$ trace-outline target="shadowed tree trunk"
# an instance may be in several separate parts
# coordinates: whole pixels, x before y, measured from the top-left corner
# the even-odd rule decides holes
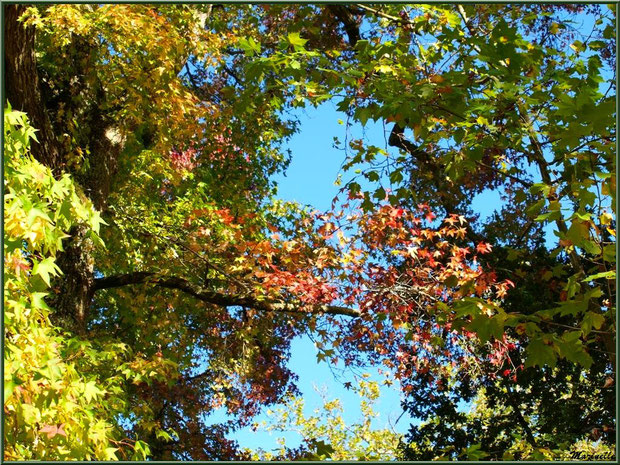
[[[33,26],[26,27],[18,20],[26,11],[28,5],[4,5],[5,28],[4,35],[5,59],[5,84],[6,96],[13,108],[27,113],[33,127],[38,128],[37,137],[39,143],[33,141],[31,150],[34,157],[39,161],[50,168],[57,174],[60,168],[61,160],[58,142],[52,131],[52,127],[41,98],[40,83],[36,67],[34,43],[35,37],[35,30]]]

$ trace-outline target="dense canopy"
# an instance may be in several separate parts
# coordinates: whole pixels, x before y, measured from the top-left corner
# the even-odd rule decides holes
[[[572,452],[607,453],[615,448],[616,252],[615,9],[602,5],[417,5],[363,4],[70,4],[4,5],[4,387],[4,458],[8,460],[109,459],[202,460],[258,458],[229,436],[271,405],[288,404],[306,438],[300,447],[283,449],[276,458],[564,459]],[[366,422],[345,434],[332,415],[338,404],[326,406],[327,426],[302,417],[295,374],[289,364],[291,341],[304,333],[314,338],[322,363],[381,367],[403,392],[405,410],[422,421],[402,436],[374,430]],[[330,211],[317,211],[276,198],[275,175],[284,172],[292,156],[285,144],[299,128],[296,109],[316,107],[335,102],[345,124],[334,132],[345,179]],[[385,125],[385,139],[349,138],[349,128],[373,121]],[[493,215],[482,218],[471,201],[485,191],[500,197]],[[377,387],[363,380],[356,389],[375,400]],[[208,416],[224,407],[228,421],[214,426]]]

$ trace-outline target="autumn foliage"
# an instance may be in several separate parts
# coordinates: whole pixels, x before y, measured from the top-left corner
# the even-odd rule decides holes
[[[23,4],[5,6],[6,98],[4,116],[4,459],[9,460],[161,460],[381,458],[420,459],[555,459],[577,450],[606,450],[614,445],[616,253],[615,10],[600,5],[373,5]],[[352,429],[369,440],[363,445],[340,423],[338,401],[325,403],[325,421],[313,416],[307,428],[290,356],[291,341],[306,334],[315,341],[319,361],[352,369],[374,366],[402,391],[404,409],[423,421],[401,436],[363,422]],[[284,172],[292,156],[285,145],[298,128],[296,108],[317,106],[333,101],[346,121],[334,145],[343,152],[344,182],[329,211],[317,211],[278,198],[274,175]],[[229,438],[267,408],[285,402],[288,408],[271,429],[292,425],[302,432],[304,444],[275,454],[249,450]],[[378,386],[363,378],[358,388],[368,416],[378,395]],[[350,130],[383,123],[384,141],[350,137]],[[484,219],[474,207],[475,197],[495,193],[499,205]],[[212,425],[210,415],[224,408],[228,420]],[[458,406],[463,401],[473,406],[468,414]],[[573,26],[587,19],[588,32]]]

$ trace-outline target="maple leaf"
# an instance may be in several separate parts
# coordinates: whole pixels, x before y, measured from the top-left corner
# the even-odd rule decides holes
[[[587,162],[588,150],[562,151],[563,140],[544,150],[555,151],[554,178],[567,186],[560,190],[554,183],[536,183],[529,192],[516,189],[522,174],[517,159],[529,156],[527,144],[513,144],[524,136],[520,124],[501,123],[537,107],[545,124],[529,127],[527,137],[564,131],[563,114],[574,114],[580,108],[601,108],[590,130],[577,134],[568,145],[586,147],[585,138],[611,127],[611,94],[606,103],[596,93],[581,92],[575,102],[566,70],[579,68],[570,55],[546,45],[560,76],[541,93],[529,89],[544,74],[526,59],[520,64],[494,52],[488,58],[510,66],[510,86],[494,86],[492,95],[484,92],[488,77],[486,60],[477,60],[468,41],[454,44],[454,58],[472,57],[466,70],[457,66],[444,75],[439,68],[403,60],[413,45],[399,32],[383,31],[393,46],[387,55],[381,42],[360,41],[359,47],[341,39],[338,47],[336,22],[323,21],[324,10],[236,10],[233,6],[209,13],[209,27],[204,27],[202,9],[62,6],[31,10],[30,18],[42,33],[37,35],[37,50],[51,85],[66,86],[77,75],[85,88],[102,89],[101,95],[74,95],[59,88],[57,104],[44,109],[55,117],[60,128],[71,122],[71,139],[85,147],[97,142],[90,124],[79,112],[69,116],[66,112],[85,103],[96,110],[101,104],[110,118],[129,122],[118,129],[128,141],[136,139],[138,151],[106,185],[85,165],[70,172],[84,175],[54,180],[48,167],[27,162],[25,113],[9,112],[8,169],[19,176],[6,175],[9,250],[22,249],[23,256],[5,257],[11,317],[7,334],[34,333],[15,339],[10,362],[15,368],[26,365],[17,379],[26,379],[28,368],[50,365],[41,371],[43,389],[30,393],[18,385],[5,407],[10,410],[7,437],[26,439],[19,447],[26,453],[44,453],[47,458],[82,457],[116,460],[116,452],[125,457],[125,450],[105,446],[113,431],[118,408],[159,401],[165,386],[146,382],[157,373],[153,367],[182,362],[175,371],[185,366],[185,353],[195,348],[196,338],[210,350],[216,379],[207,377],[195,386],[177,382],[176,405],[182,418],[197,418],[219,405],[246,422],[262,405],[273,402],[288,384],[289,373],[276,363],[290,339],[303,330],[307,319],[242,308],[242,318],[219,303],[199,307],[205,318],[196,318],[194,295],[177,292],[171,305],[152,293],[149,285],[112,294],[102,288],[96,303],[113,304],[104,317],[131,314],[132,318],[96,322],[103,327],[115,325],[115,334],[136,338],[135,345],[143,350],[151,347],[163,328],[180,339],[164,355],[158,343],[155,361],[143,360],[139,350],[130,368],[123,368],[123,380],[90,353],[131,365],[104,341],[94,340],[87,350],[47,325],[46,292],[31,292],[56,277],[56,295],[65,289],[64,283],[82,275],[68,272],[66,277],[56,267],[56,251],[62,250],[62,236],[88,218],[88,227],[96,234],[101,214],[69,196],[69,182],[106,198],[110,186],[119,186],[110,198],[98,199],[116,213],[106,235],[110,253],[92,255],[83,249],[94,269],[106,270],[110,275],[127,273],[125,263],[135,263],[137,270],[204,278],[209,288],[233,299],[240,292],[268,306],[270,300],[300,302],[299,312],[310,311],[313,304],[343,302],[358,307],[361,315],[349,337],[347,325],[329,325],[329,334],[317,314],[306,326],[326,339],[351,344],[343,346],[345,366],[370,353],[369,360],[395,369],[395,380],[427,374],[420,387],[452,388],[447,381],[435,378],[445,361],[452,378],[467,372],[470,365],[456,345],[476,343],[477,338],[486,345],[520,319],[519,306],[507,301],[496,313],[484,305],[467,302],[474,294],[490,299],[505,296],[512,281],[499,282],[463,245],[468,221],[462,215],[448,214],[443,229],[418,229],[425,220],[431,225],[436,216],[431,210],[440,201],[444,210],[458,191],[450,186],[458,179],[466,197],[489,187],[505,190],[503,201],[515,203],[488,222],[500,244],[510,245],[505,234],[521,224],[525,213],[535,221],[555,221],[560,208],[573,196],[580,199],[567,238],[560,239],[560,245],[572,250],[573,243],[583,243],[588,260],[597,265],[615,265],[614,243],[598,251],[602,239],[597,227],[615,236],[615,215],[600,214],[598,227],[584,209],[592,205],[594,188],[608,198],[616,185],[608,162],[592,179],[581,169],[566,171],[572,162],[561,163],[563,155],[580,163]],[[410,156],[394,159],[394,191],[382,187],[372,201],[357,183],[349,182],[349,200],[358,199],[364,209],[347,218],[312,211],[298,220],[296,207],[270,205],[271,176],[286,166],[278,147],[289,131],[278,115],[298,106],[299,96],[315,97],[355,93],[357,99],[381,100],[385,105],[366,105],[351,116],[365,124],[367,119],[397,123],[387,144],[413,154],[403,136],[410,129],[434,162],[446,162],[446,170],[410,170]],[[65,434],[64,426],[25,421],[16,401],[40,407],[50,385],[59,401],[46,407],[46,418],[71,420],[94,433],[63,449],[30,450],[28,441],[34,434],[21,434],[25,424],[49,438]],[[604,287],[593,289],[570,280],[564,290],[559,279],[531,283],[532,298],[559,293],[563,311],[590,301],[611,314],[613,297]],[[553,348],[565,355],[564,345],[550,348],[550,339],[541,336],[554,329],[524,321],[515,328],[519,348],[528,339],[536,341],[528,350],[533,366],[554,363]],[[431,36],[446,26],[454,36],[467,37],[466,24],[449,10],[430,8],[420,17]],[[401,110],[447,96],[446,107],[456,104],[466,126],[429,110],[422,119],[413,121]],[[204,456],[204,439],[199,424],[179,425],[178,453],[193,458]],[[109,417],[96,424],[73,408],[74,396],[54,387],[70,382],[83,388],[81,399]],[[519,8],[511,9],[511,21],[503,24],[500,43],[516,46],[515,37],[522,37],[529,51],[542,51],[534,39],[518,33]],[[502,375],[516,382],[517,369],[505,370],[506,350],[495,350],[490,371],[484,367],[475,386]],[[366,144],[365,138],[353,141],[350,148],[359,152],[345,170],[359,162],[374,164],[377,149]],[[134,242],[135,216],[184,250],[149,237]],[[293,18],[318,27],[310,41],[297,32],[282,37]],[[563,257],[544,260],[536,254],[528,264],[533,279],[544,265],[563,267]],[[467,304],[456,321],[451,343],[457,350],[440,350],[454,316],[453,306]],[[310,56],[320,57],[321,68],[300,80],[296,74]],[[520,250],[507,250],[520,260],[507,259],[507,273],[522,277]],[[260,92],[266,69],[273,68],[281,78],[269,80],[270,96],[267,100]],[[428,63],[443,63],[445,48],[427,49]],[[599,329],[604,316],[587,311],[585,326]],[[604,78],[596,58],[588,61],[588,78]],[[223,72],[237,83],[231,86],[228,79],[210,79],[226,64],[240,77]],[[602,155],[614,142],[604,138],[587,148]],[[221,34],[211,32],[211,24],[227,24],[233,16],[237,25]],[[228,60],[229,50],[240,46],[248,60]],[[131,408],[137,425],[149,420],[149,412]],[[403,29],[419,13],[411,10],[400,11]],[[475,39],[492,51],[497,38],[483,35]],[[477,254],[486,254],[492,250],[491,244],[473,242]],[[583,337],[579,359],[587,361],[590,341]],[[33,339],[42,349],[30,354],[23,345]],[[71,352],[72,365],[53,361],[57,356]],[[191,55],[191,67],[179,74],[177,65]],[[515,95],[523,94],[532,98],[525,104],[511,104]],[[476,333],[463,330],[470,316],[476,321]],[[496,16],[492,10],[482,9],[481,24]],[[282,39],[283,47],[261,47],[263,31],[266,44]],[[337,233],[343,253],[327,239]],[[502,169],[473,169],[480,161]],[[563,34],[560,23],[551,23],[551,34]],[[334,355],[322,349],[320,356],[337,363]],[[567,249],[573,262],[587,258]],[[73,34],[94,46],[83,49]],[[247,343],[260,335],[261,348]],[[118,90],[107,89],[106,81],[117,83]],[[12,448],[6,457],[22,459]],[[8,23],[14,30],[24,32],[14,21]],[[369,181],[382,181],[374,170]],[[26,52],[32,54],[33,40],[26,44]],[[85,178],[98,185],[80,186]],[[507,102],[495,111],[493,101]],[[140,322],[140,332],[133,331],[134,320]],[[450,417],[440,419],[443,425],[450,426]],[[405,393],[418,388],[403,384]],[[503,347],[513,351],[516,346],[505,342]],[[331,68],[341,71],[332,79]],[[424,70],[427,82],[418,81]],[[466,451],[474,459],[474,446]],[[65,63],[64,49],[72,59]],[[342,229],[352,236],[345,241]],[[378,69],[387,73],[361,72]]]
[[[450,216],[444,219],[444,222],[449,224],[452,225],[456,224],[458,222],[458,218],[457,215],[450,215]]]
[[[16,273],[17,277],[20,277],[22,271],[26,272],[30,270],[30,265],[23,260],[20,253],[15,253],[11,255],[11,260],[7,262],[7,266],[8,265],[14,268]]]
[[[476,247],[476,251],[479,253],[484,254],[491,252],[492,248],[492,245],[487,243],[481,242],[480,241]]]
[[[444,81],[444,79],[441,75],[433,74],[429,79],[431,82],[436,83],[440,83]]]
[[[436,216],[433,212],[429,211],[425,214],[425,219],[430,222],[434,220],[436,217]]]
[[[64,430],[64,423],[63,423],[59,425],[45,425],[41,428],[40,428],[39,432],[47,435],[48,439],[51,439],[57,435],[61,435],[67,438],[67,434]]]

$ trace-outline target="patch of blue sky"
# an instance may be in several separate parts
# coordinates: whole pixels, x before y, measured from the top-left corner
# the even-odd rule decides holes
[[[334,102],[326,102],[315,109],[310,107],[296,110],[294,116],[303,122],[300,126],[300,131],[293,135],[286,145],[293,153],[292,161],[286,172],[278,175],[274,179],[278,186],[278,198],[290,201],[296,201],[302,205],[310,205],[316,209],[323,211],[329,210],[335,197],[339,194],[340,187],[335,184],[341,174],[341,187],[357,175],[353,172],[344,173],[341,169],[346,157],[346,145],[353,139],[365,136],[373,140],[381,140],[385,138],[383,125],[369,121],[364,129],[357,125],[348,126],[345,115],[337,110]],[[372,184],[359,176],[357,180],[363,188],[371,188]],[[341,141],[340,148],[335,147],[336,140]]]

